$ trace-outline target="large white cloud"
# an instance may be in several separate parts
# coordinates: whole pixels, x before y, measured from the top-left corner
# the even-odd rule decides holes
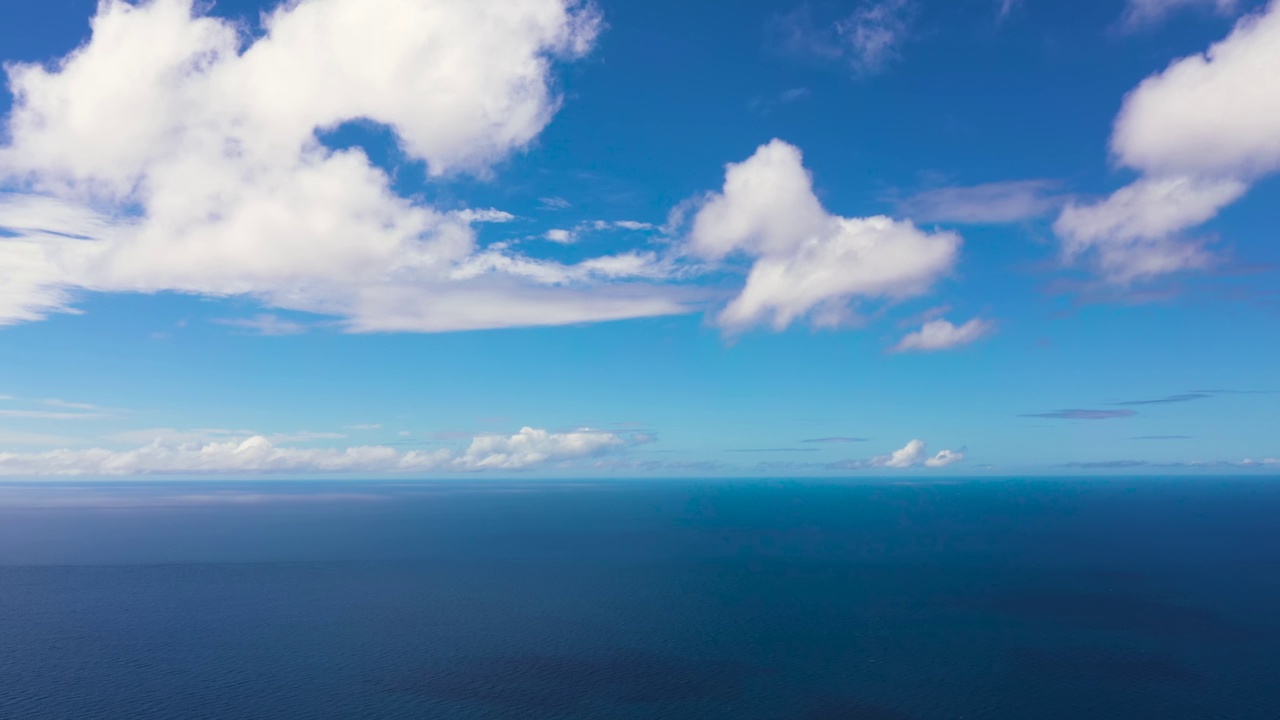
[[[721,326],[739,330],[765,321],[780,330],[805,315],[820,324],[832,317],[839,317],[855,298],[901,299],[923,294],[954,266],[962,239],[952,232],[927,232],[908,222],[885,217],[847,218],[830,214],[817,199],[798,148],[776,139],[761,147],[746,161],[728,165],[723,190],[710,196],[694,217],[688,244],[689,252],[706,260],[720,260],[737,253],[754,260],[743,291],[717,316]]]
[[[287,438],[269,439],[261,435],[217,441],[193,441],[180,437],[162,437],[136,449],[122,451],[105,449],[64,449],[35,453],[0,452],[0,476],[36,477],[45,476],[93,476],[299,473],[360,473],[371,474],[529,470],[576,459],[597,457],[652,440],[647,436],[626,436],[587,429],[561,433],[525,427],[514,436],[482,436],[474,438],[466,451],[459,453],[448,449],[403,452],[388,446],[367,446],[342,449],[280,446]]]
[[[1125,98],[1111,141],[1112,156],[1119,165],[1138,171],[1143,177],[1099,203],[1067,206],[1055,225],[1068,258],[1089,255],[1105,279],[1120,283],[1205,265],[1209,258],[1199,243],[1183,233],[1215,217],[1222,208],[1242,197],[1255,179],[1280,170],[1280,58],[1280,0],[1273,0],[1264,11],[1242,18],[1229,36],[1203,53],[1179,59],[1162,72],[1147,78]]]
[[[318,136],[353,120],[389,127],[404,154],[425,163],[429,174],[487,173],[491,164],[526,146],[548,123],[561,102],[552,87],[553,66],[589,51],[600,23],[595,10],[574,0],[307,0],[283,4],[265,18],[262,37],[247,40],[229,21],[198,14],[189,0],[155,0],[142,4],[105,0],[94,17],[92,39],[55,65],[8,65],[14,107],[8,119],[9,144],[0,149],[0,181],[22,192],[0,199],[0,226],[16,236],[0,242],[0,322],[28,320],[68,307],[72,290],[252,295],[276,307],[345,316],[354,328],[438,330],[572,322],[684,312],[680,299],[660,288],[604,285],[627,277],[627,263],[608,265],[609,272],[524,258],[521,264],[545,266],[549,281],[494,266],[484,277],[458,279],[453,272],[478,251],[473,222],[511,217],[491,211],[446,212],[394,192],[387,176],[359,148],[333,151]]]

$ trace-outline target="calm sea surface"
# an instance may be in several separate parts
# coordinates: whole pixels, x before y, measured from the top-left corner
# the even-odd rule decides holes
[[[1277,720],[1280,716],[1280,480],[1203,478],[837,485],[813,482],[379,483],[0,486],[0,719],[66,719],[341,718],[811,720]]]

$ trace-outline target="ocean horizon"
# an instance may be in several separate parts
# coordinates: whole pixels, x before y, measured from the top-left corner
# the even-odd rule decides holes
[[[645,481],[18,483],[0,484],[0,717],[39,720],[58,718],[705,718],[827,720],[1045,719],[1274,720],[1280,707],[1280,524],[1280,478],[1203,477],[839,483],[783,480]]]

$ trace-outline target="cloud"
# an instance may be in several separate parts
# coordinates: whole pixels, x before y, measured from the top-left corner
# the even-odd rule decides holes
[[[570,202],[564,198],[556,196],[558,197],[547,197],[539,198],[539,202],[543,208],[557,210],[562,209],[566,209],[572,206]]]
[[[1019,222],[1037,218],[1060,209],[1068,201],[1068,196],[1059,193],[1060,182],[1051,180],[1025,180],[987,183],[979,185],[936,188],[924,191],[897,203],[899,212],[920,222],[940,222],[970,224],[1002,224]]]
[[[0,417],[16,418],[40,420],[81,420],[100,419],[110,416],[106,413],[100,412],[64,412],[29,410],[20,410],[2,409],[0,413]]]
[[[998,14],[999,19],[1003,20],[1008,17],[1016,6],[1020,4],[1021,0],[998,0],[1000,6]]]
[[[571,244],[577,241],[577,235],[570,230],[562,229],[551,229],[544,234],[544,238],[549,241],[562,244]]]
[[[614,433],[586,430],[557,434],[526,427],[514,436],[484,435],[474,438],[466,453],[453,462],[456,467],[468,470],[500,469],[505,470],[522,470],[552,462],[598,456],[617,451],[635,443],[649,441],[649,436],[633,436],[630,440]]]
[[[286,320],[274,314],[259,314],[251,318],[218,319],[214,321],[219,324],[249,330],[258,335],[265,336],[281,336],[303,334],[311,330],[311,325]]]
[[[720,326],[737,331],[766,321],[777,331],[804,317],[818,326],[838,323],[855,298],[898,300],[925,294],[939,278],[949,273],[955,264],[962,239],[952,232],[924,232],[908,221],[898,221],[887,217],[847,218],[828,214],[814,194],[811,178],[798,148],[776,139],[761,147],[746,161],[728,165],[723,190],[707,197],[694,217],[687,250],[698,258],[717,262],[735,254],[754,260],[743,291],[716,317]]]
[[[1117,405],[1130,406],[1134,406],[1158,404],[1167,404],[1187,402],[1213,397],[1207,393],[1185,393],[1183,394],[1172,395],[1161,398],[1126,401],[1117,403]]]
[[[1121,22],[1128,28],[1133,29],[1152,25],[1181,10],[1195,8],[1211,9],[1222,15],[1230,15],[1236,11],[1239,4],[1238,0],[1129,0]]]
[[[1229,36],[1202,53],[1178,59],[1161,72],[1147,78],[1126,96],[1111,136],[1111,153],[1117,165],[1138,171],[1142,177],[1099,202],[1067,205],[1055,225],[1067,262],[1087,258],[1104,281],[1121,285],[1178,271],[1204,268],[1213,260],[1202,240],[1186,237],[1186,232],[1214,218],[1223,208],[1241,198],[1258,178],[1280,170],[1280,75],[1280,0],[1272,0],[1264,11],[1241,18]],[[1190,3],[1134,2],[1130,8],[1166,9]]]
[[[63,449],[38,453],[0,452],[0,476],[36,477],[45,476],[215,475],[290,473],[365,473],[369,474],[530,470],[566,461],[604,456],[653,439],[648,435],[625,436],[590,430],[557,433],[525,427],[514,436],[482,436],[474,438],[462,454],[448,449],[402,452],[387,446],[366,446],[343,449],[282,447],[283,442],[305,442],[335,435],[311,433],[270,438],[259,435],[215,441],[189,441],[181,437],[159,438],[137,449],[122,451],[102,449]]]
[[[879,468],[904,469],[922,466],[930,468],[942,468],[964,460],[965,456],[963,451],[944,450],[931,457],[927,456],[925,443],[917,439],[913,439],[904,447],[891,453],[877,456],[864,460],[845,460],[829,465],[829,469],[854,470]]]
[[[789,89],[775,95],[753,97],[749,103],[750,108],[765,115],[775,107],[783,105],[788,105],[809,97],[812,92],[807,88],[799,87]]]
[[[898,353],[915,351],[924,352],[943,350],[970,344],[994,332],[996,323],[980,318],[974,318],[958,327],[944,319],[933,320],[925,323],[920,330],[906,335],[891,350]]]
[[[901,45],[908,39],[911,17],[914,13],[914,4],[909,0],[869,0],[850,15],[836,24],[836,33],[847,48],[846,57],[856,73],[869,74],[881,71],[889,61],[898,58]]]
[[[1023,417],[1030,417],[1056,419],[1081,420],[1102,420],[1132,417],[1138,413],[1132,410],[1101,410],[1079,409],[1066,409],[1053,412],[1033,414],[1024,414]]]
[[[842,444],[847,443],[865,442],[869,439],[854,437],[828,437],[802,440],[801,442],[810,443],[838,443]]]
[[[1063,467],[1082,469],[1122,469],[1145,468],[1176,469],[1253,469],[1257,468],[1268,469],[1280,465],[1280,458],[1268,458],[1256,460],[1246,458],[1240,461],[1201,461],[1179,462],[1152,462],[1140,460],[1123,460],[1072,462],[1063,464]]]
[[[555,68],[590,51],[601,23],[593,6],[570,0],[531,0],[515,3],[378,0],[305,0],[284,3],[264,16],[261,35],[248,39],[234,23],[194,11],[192,0],[157,0],[143,4],[107,0],[99,5],[90,41],[56,63],[6,65],[14,100],[0,152],[0,183],[24,192],[0,196],[0,269],[0,324],[34,320],[53,312],[71,312],[77,292],[175,292],[212,296],[249,296],[275,308],[339,316],[351,331],[435,331],[584,322],[688,312],[683,294],[663,285],[628,283],[549,261],[510,255],[514,267],[540,265],[565,282],[544,284],[532,273],[511,275],[497,262],[484,275],[458,278],[453,271],[477,254],[475,223],[508,220],[511,215],[496,209],[445,211],[395,192],[391,180],[358,146],[334,151],[318,139],[326,132],[357,120],[387,128],[402,152],[436,178],[491,174],[491,166],[530,144],[550,121],[562,102],[553,89]]]
[[[814,22],[808,4],[802,5],[793,12],[778,19],[775,29],[780,32],[782,47],[793,53],[815,57],[827,61],[845,62],[856,75],[870,75],[880,72],[893,60],[899,58],[901,46],[908,40],[916,9],[914,0],[863,0],[853,12],[829,25],[819,25]]]

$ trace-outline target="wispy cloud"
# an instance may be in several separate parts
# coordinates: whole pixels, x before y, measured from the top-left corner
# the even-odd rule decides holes
[[[539,202],[543,208],[557,210],[566,209],[572,206],[570,202],[564,198],[556,196],[558,197],[547,197],[539,198]]]
[[[827,61],[843,61],[856,75],[870,75],[880,72],[893,60],[899,57],[901,48],[909,38],[916,11],[914,0],[863,0],[853,12],[831,23],[815,23],[810,5],[804,4],[788,14],[775,19],[772,29],[776,34],[782,49],[794,54],[810,56]]]
[[[1057,411],[1044,413],[1026,414],[1021,416],[1026,417],[1073,420],[1102,420],[1132,417],[1138,413],[1132,410],[1104,410],[1082,409],[1066,409]]]
[[[1135,406],[1180,403],[1187,402],[1209,398],[1212,394],[1202,393],[1184,393],[1180,394],[1172,395],[1161,398],[1134,400],[1115,403],[1116,405],[1129,406]]]
[[[313,326],[284,319],[277,315],[268,313],[263,313],[250,318],[232,318],[220,319],[213,321],[221,325],[248,330],[255,334],[263,336],[281,336],[306,334]]]
[[[1280,458],[1265,458],[1260,460],[1246,459],[1239,461],[1199,461],[1177,462],[1156,462],[1141,460],[1117,460],[1072,462],[1063,464],[1062,467],[1082,469],[1131,469],[1142,468],[1165,469],[1270,469],[1280,467]]]
[[[108,413],[100,412],[65,412],[30,410],[20,410],[0,409],[0,417],[46,420],[88,420],[109,417]]]
[[[828,443],[837,444],[867,442],[868,438],[836,436],[834,437],[827,437],[802,440],[801,442],[810,443]]]
[[[1071,197],[1061,192],[1061,183],[1054,180],[1028,180],[997,182],[971,186],[942,187],[923,191],[896,203],[899,213],[919,221],[970,224],[1002,224],[1022,222],[1047,215],[1062,208]]]

